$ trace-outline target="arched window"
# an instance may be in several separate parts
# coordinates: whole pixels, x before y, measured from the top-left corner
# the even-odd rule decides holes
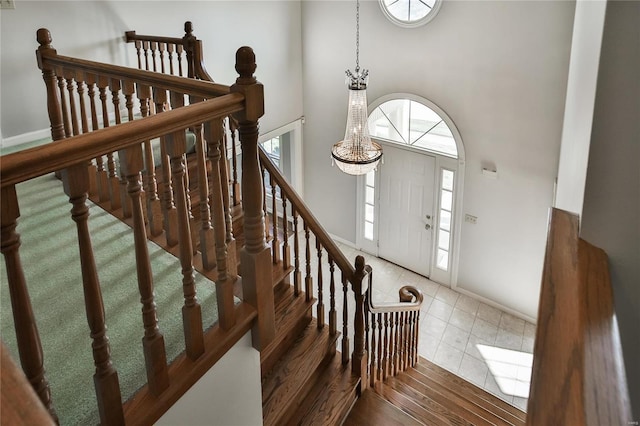
[[[369,117],[369,132],[372,137],[410,146],[454,158],[458,157],[456,142],[450,128],[441,116],[433,109],[422,103],[408,99],[392,99],[381,104],[372,111]]]

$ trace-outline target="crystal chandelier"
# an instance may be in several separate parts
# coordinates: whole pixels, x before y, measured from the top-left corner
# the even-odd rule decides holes
[[[346,70],[347,83],[349,90],[349,99],[347,121],[344,140],[333,145],[331,152],[333,160],[340,170],[351,175],[360,175],[368,173],[376,168],[382,157],[382,147],[370,138],[367,122],[368,116],[366,90],[368,79],[368,70],[359,68],[359,0],[356,0],[356,66],[353,74],[350,70]]]

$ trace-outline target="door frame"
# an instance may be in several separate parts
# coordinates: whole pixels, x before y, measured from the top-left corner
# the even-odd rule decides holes
[[[419,96],[407,93],[395,93],[380,97],[368,106],[368,111],[372,111],[377,107],[387,101],[397,99],[408,99],[424,104],[438,114],[448,126],[452,133],[457,147],[458,157],[454,158],[442,154],[372,137],[376,141],[384,146],[391,146],[405,149],[420,155],[427,155],[435,157],[434,199],[433,230],[439,230],[439,218],[442,169],[452,170],[455,174],[454,182],[452,222],[450,237],[450,252],[449,268],[446,272],[436,267],[437,245],[438,238],[434,234],[432,241],[429,278],[439,283],[455,289],[457,285],[463,212],[463,196],[465,169],[465,151],[460,132],[446,112],[432,102]],[[380,173],[375,173],[375,183],[374,241],[370,242],[364,238],[364,218],[365,176],[358,176],[356,182],[356,247],[365,252],[378,256],[378,237],[379,197]]]

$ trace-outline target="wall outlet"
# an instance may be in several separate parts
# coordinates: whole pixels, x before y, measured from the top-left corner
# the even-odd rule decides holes
[[[13,0],[0,0],[0,9],[15,9],[15,1]]]
[[[477,222],[477,217],[469,214],[465,214],[465,222],[467,222],[472,224],[476,224]]]

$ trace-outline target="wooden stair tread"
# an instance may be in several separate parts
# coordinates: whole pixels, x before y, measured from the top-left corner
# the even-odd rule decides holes
[[[478,405],[484,405],[486,409],[507,420],[515,424],[519,421],[523,424],[526,420],[526,413],[495,396],[472,384],[421,357],[419,361],[415,366],[415,370],[446,387],[459,394]]]
[[[469,400],[465,395],[461,395],[453,389],[456,386],[445,386],[433,380],[414,369],[410,369],[404,374],[399,375],[395,378],[400,382],[411,388],[416,392],[422,394],[427,394],[436,402],[450,409],[457,409],[460,414],[468,420],[478,424],[484,424],[507,425],[514,424],[513,421],[520,421],[494,406],[478,401]]]
[[[422,405],[413,400],[399,391],[389,386],[382,384],[380,384],[376,390],[377,393],[407,414],[416,419],[418,419],[422,422],[429,425],[467,425],[467,422],[454,421],[453,419],[443,416],[439,413],[431,411],[431,407]]]
[[[351,373],[351,364],[342,364],[341,356],[336,355],[326,367],[320,372],[320,376],[304,399],[299,405],[297,410],[288,423],[292,425],[332,425],[341,424],[356,399],[356,391],[361,379]]]
[[[272,425],[279,424],[292,405],[303,396],[307,383],[313,376],[318,368],[327,358],[335,352],[335,343],[339,333],[331,336],[327,327],[318,330],[316,320],[312,319],[290,348],[278,361],[272,370],[262,381],[263,421],[264,425]]]
[[[375,424],[381,426],[413,426],[424,425],[422,423],[389,402],[372,390],[368,388],[357,401],[345,420],[342,426],[359,426],[371,423],[372,419],[376,419]]]

